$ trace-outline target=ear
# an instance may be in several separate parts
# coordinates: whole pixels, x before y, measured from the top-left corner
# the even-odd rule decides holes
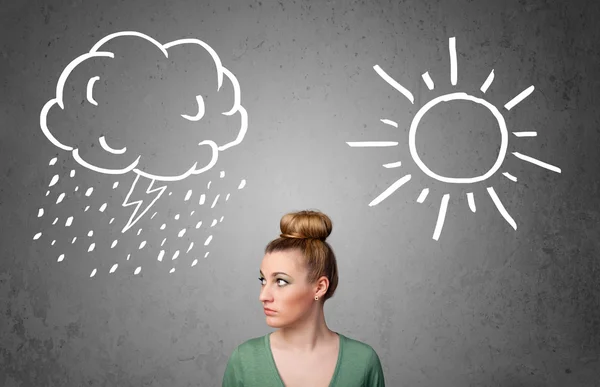
[[[317,281],[316,295],[320,296],[318,297],[323,297],[327,291],[327,290],[329,286],[329,281],[327,277],[325,276],[321,276]]]

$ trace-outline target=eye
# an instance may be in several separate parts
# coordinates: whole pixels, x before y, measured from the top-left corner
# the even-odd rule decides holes
[[[286,280],[282,279],[277,279],[277,283],[279,281],[281,281],[285,284],[281,285],[282,284],[278,285],[281,286],[279,287],[287,285],[288,283]],[[260,277],[258,278],[261,283],[262,284],[265,279],[263,278],[265,277]]]
[[[182,117],[190,121],[198,121],[204,116],[205,112],[205,107],[203,98],[201,95],[197,95],[196,98],[197,103],[198,107],[198,112],[196,115],[192,116],[184,114],[181,114]]]

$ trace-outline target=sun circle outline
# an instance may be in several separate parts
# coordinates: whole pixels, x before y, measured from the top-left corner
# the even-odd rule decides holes
[[[411,124],[409,134],[409,150],[414,161],[425,174],[439,181],[450,183],[473,183],[485,180],[494,174],[500,167],[506,155],[508,144],[508,132],[504,118],[498,109],[486,100],[473,96],[463,92],[458,92],[440,96],[433,99],[424,105],[415,115]],[[437,174],[429,169],[423,162],[418,155],[416,149],[416,133],[419,122],[425,113],[434,106],[441,102],[446,102],[452,100],[468,100],[484,106],[496,117],[499,125],[501,136],[501,144],[497,159],[494,165],[483,175],[465,178],[459,178],[445,177]]]

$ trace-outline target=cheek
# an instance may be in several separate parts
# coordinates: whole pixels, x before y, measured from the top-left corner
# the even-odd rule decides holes
[[[294,313],[301,313],[310,307],[310,300],[311,300],[310,296],[302,292],[292,294],[288,294],[285,298],[285,305],[288,310]]]

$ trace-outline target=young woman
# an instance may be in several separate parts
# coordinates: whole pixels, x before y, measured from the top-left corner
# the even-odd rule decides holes
[[[333,331],[327,327],[323,313],[324,302],[333,296],[338,283],[337,263],[333,250],[326,241],[332,229],[332,222],[328,216],[318,211],[301,211],[284,215],[280,222],[281,236],[269,243],[266,248],[260,271],[261,290],[259,299],[263,306],[267,325],[278,330],[264,336],[251,339],[238,346],[229,358],[222,383],[224,387],[385,387],[384,377],[379,357],[371,346]]]

